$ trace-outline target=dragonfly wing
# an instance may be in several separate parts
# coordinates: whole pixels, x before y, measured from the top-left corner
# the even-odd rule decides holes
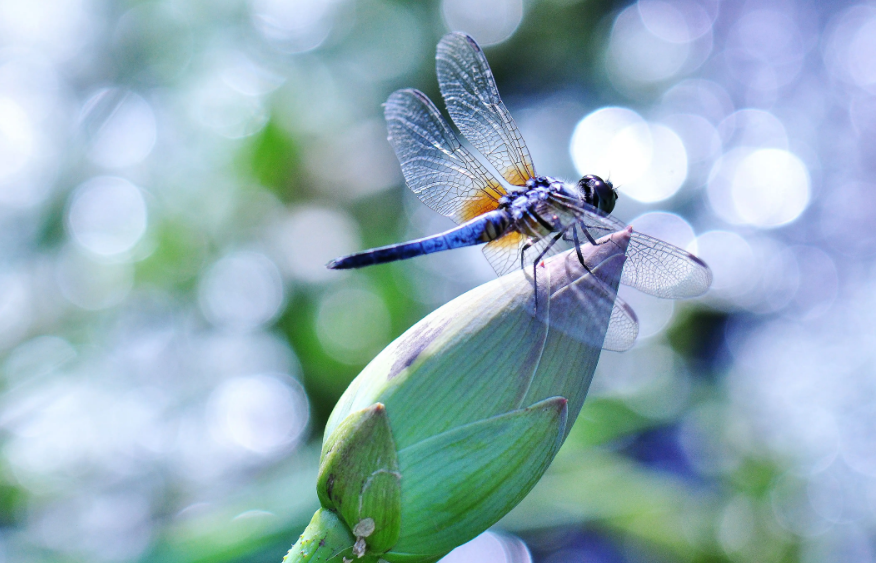
[[[551,237],[544,237],[532,239],[516,231],[512,231],[498,239],[490,242],[483,247],[483,251],[488,261],[499,277],[522,267],[531,271],[531,267],[540,256],[542,260],[546,259],[565,249],[568,245],[558,244],[551,244]]]
[[[549,324],[551,330],[556,330],[578,341],[594,347],[621,350],[628,348],[632,345],[629,332],[629,317],[626,311],[616,305],[616,293],[603,281],[597,276],[585,273],[550,296]],[[578,260],[570,256],[565,260]],[[634,341],[635,332],[631,337]]]
[[[523,246],[526,242],[526,238],[519,232],[513,231],[500,238],[490,242],[485,245],[482,250],[488,261],[499,277],[512,272],[520,267],[520,255]]]
[[[456,32],[445,35],[439,43],[437,49],[437,73],[441,92],[452,120],[463,134],[480,153],[484,155],[496,170],[512,185],[522,186],[536,174],[530,154],[520,133],[510,114],[500,98],[493,75],[483,52],[474,40],[466,34]]]
[[[712,273],[708,266],[701,260],[689,252],[646,234],[634,231],[626,251],[626,260],[621,279],[622,283],[654,296],[675,299],[696,297],[706,292],[712,281]],[[576,205],[578,220],[582,228],[586,228],[595,239],[627,227],[624,223],[584,203]]]
[[[628,350],[633,346],[638,335],[639,327],[636,315],[630,306],[618,297],[615,297],[614,305],[612,310],[608,327],[602,348],[607,350],[621,352]]]
[[[701,260],[687,251],[645,234],[634,231],[627,250],[627,259],[620,283],[634,287],[644,292],[658,297],[675,299],[696,297],[706,292],[712,281],[712,273],[708,266]]]
[[[459,223],[463,222],[497,207],[499,199],[505,192],[498,180],[462,145],[430,100],[421,92],[411,89],[395,91],[385,104],[385,113],[389,134],[389,140],[395,151],[408,187],[429,207]]]
[[[562,287],[550,297],[551,304],[549,318],[550,326],[580,341],[609,350],[621,352],[629,349],[634,345],[639,329],[638,320],[632,308],[617,296],[617,291],[605,277],[606,273],[612,277],[622,273],[617,268],[616,260],[621,257],[626,263],[626,259],[616,253],[612,258],[598,258],[601,253],[599,248],[586,244],[580,249],[587,265],[585,274],[573,249],[562,260],[570,266],[565,271],[568,279],[558,281]],[[602,244],[613,244],[604,238]]]

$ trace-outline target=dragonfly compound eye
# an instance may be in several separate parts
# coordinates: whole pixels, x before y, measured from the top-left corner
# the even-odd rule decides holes
[[[603,211],[610,214],[613,210],[618,196],[611,182],[604,180],[598,176],[594,175],[588,175],[581,178],[578,183],[578,188],[584,194],[585,199],[589,199],[591,204]]]

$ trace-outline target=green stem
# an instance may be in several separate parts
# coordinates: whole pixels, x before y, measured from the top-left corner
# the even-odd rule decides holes
[[[348,559],[353,559],[352,550],[355,539],[348,528],[335,513],[324,508],[320,508],[314,515],[310,523],[298,540],[283,559],[283,563],[322,563],[331,561],[341,563],[345,554]]]

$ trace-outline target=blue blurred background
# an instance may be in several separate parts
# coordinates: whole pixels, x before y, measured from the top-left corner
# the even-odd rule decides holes
[[[575,179],[588,172],[608,176],[621,187],[616,216],[705,258],[716,276],[709,295],[679,304],[622,291],[641,318],[640,342],[627,354],[604,353],[581,418],[544,481],[497,528],[447,557],[458,562],[871,561],[876,559],[876,260],[876,4],[795,1],[642,0],[636,3],[583,0],[189,0],[185,1],[7,0],[0,3],[0,304],[0,561],[176,562],[279,561],[317,507],[314,483],[322,426],[342,390],[375,353],[430,310],[494,276],[478,249],[461,250],[349,273],[328,272],[323,264],[340,254],[438,231],[450,225],[409,194],[387,141],[380,104],[398,87],[418,87],[440,103],[434,69],[434,45],[447,30],[466,30],[484,46],[503,97],[523,132],[540,173]]]

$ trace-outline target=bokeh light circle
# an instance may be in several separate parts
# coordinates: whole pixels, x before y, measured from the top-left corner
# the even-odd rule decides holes
[[[202,309],[208,320],[224,328],[240,330],[250,330],[271,321],[279,312],[284,300],[282,283],[279,272],[275,264],[263,254],[246,251],[242,251],[227,255],[214,264],[206,273],[200,284],[199,293]]]
[[[648,339],[662,333],[672,320],[675,309],[675,302],[670,299],[658,299],[626,286],[621,286],[617,295],[632,308],[638,318],[639,330],[637,341],[643,343]]]
[[[193,85],[189,94],[189,107],[194,118],[206,128],[221,136],[232,139],[236,139],[253,135],[262,129],[268,121],[269,115],[260,97],[246,94],[237,89],[238,85],[234,83],[230,85],[220,70],[216,75],[204,77],[200,82]]]
[[[6,98],[0,98],[0,181],[5,181],[24,168],[31,159],[33,155],[35,140],[35,133],[31,119],[21,106],[16,101]]]
[[[733,176],[731,187],[736,212],[745,223],[760,227],[776,227],[790,222],[797,218],[808,206],[810,194],[810,181],[808,172],[801,160],[789,152],[777,149],[763,149],[754,152],[741,161]]]
[[[264,455],[274,454],[289,449],[301,438],[307,426],[309,415],[308,401],[303,388],[295,379],[279,374],[259,374],[235,377],[222,383],[211,395],[207,412],[209,428],[213,437],[219,442]]]
[[[846,82],[872,93],[876,91],[876,28],[876,8],[871,4],[859,4],[849,8],[832,19],[825,34],[824,51],[824,61],[827,68],[834,75]]]
[[[732,224],[746,224],[762,228],[772,228],[784,225],[797,219],[809,205],[811,192],[809,171],[800,159],[786,150],[770,148],[755,150],[741,148],[727,153],[716,163],[711,172],[708,187],[709,202],[717,215]]]
[[[571,137],[570,150],[572,158],[579,175],[594,173],[614,178],[626,165],[630,171],[624,173],[628,176],[640,175],[645,169],[640,162],[624,161],[625,155],[611,153],[608,149],[612,140],[619,132],[631,127],[639,129],[647,123],[634,111],[619,107],[605,107],[597,110],[584,117],[576,126]]]
[[[77,245],[67,245],[56,259],[55,268],[56,281],[63,296],[76,306],[88,310],[102,310],[121,303],[128,295],[134,284],[133,266],[128,262],[119,261],[111,262],[104,260],[96,261],[93,254],[82,252]]]
[[[748,90],[767,92],[773,91],[792,82],[799,74],[802,69],[806,48],[798,26],[785,10],[763,9],[755,9],[749,11],[736,21],[729,33],[724,55],[728,70]]]
[[[23,272],[7,272],[0,273],[0,349],[4,349],[15,343],[24,336],[35,318],[35,314],[38,310],[36,306],[39,302],[38,295],[32,286],[33,279]]]
[[[674,213],[655,211],[646,213],[635,218],[629,222],[635,231],[644,233],[689,251],[695,254],[697,253],[697,245],[695,233],[690,223],[680,216]]]
[[[523,18],[523,0],[442,0],[442,12],[448,29],[452,31],[464,31],[473,37],[482,46],[499,43],[509,38],[516,30]]]
[[[753,267],[755,263],[755,256],[751,247],[743,237],[734,232],[719,230],[715,230],[704,233],[697,238],[697,255],[708,264],[713,274],[713,282],[709,291],[709,297],[731,300],[735,297],[744,294],[752,289],[758,280],[757,276],[753,275]]]
[[[690,34],[683,16],[667,2],[649,2],[644,12],[648,15],[649,26],[642,20],[642,15],[636,5],[631,6],[621,12],[617,17],[612,28],[606,55],[606,65],[612,78],[619,83],[645,84],[664,81],[672,77],[682,69],[690,53],[689,42],[676,40]],[[651,29],[656,29],[660,35],[655,34]]]
[[[789,145],[787,130],[782,122],[772,112],[751,108],[746,108],[733,112],[720,122],[718,129],[726,146],[758,148],[774,148],[787,149]]]
[[[157,139],[157,122],[152,107],[143,97],[120,88],[106,88],[97,92],[84,104],[80,119],[90,134],[90,143],[89,158],[97,164],[106,168],[121,168],[141,163],[152,151]]]
[[[705,162],[710,164],[721,153],[722,143],[720,136],[716,128],[704,117],[694,114],[671,114],[660,120],[682,139],[687,157],[691,165]]]
[[[680,113],[700,115],[716,125],[733,112],[734,106],[730,95],[722,85],[712,81],[701,79],[688,79],[678,83],[662,95],[661,105],[667,113]]]
[[[618,187],[621,193],[641,202],[649,203],[664,200],[675,194],[683,184],[687,176],[687,154],[680,137],[669,128],[663,125],[648,123],[632,110],[614,107],[600,109],[588,115],[577,124],[571,138],[570,150],[573,161],[579,174],[596,174],[609,179]]]
[[[147,207],[142,194],[137,187],[125,179],[116,177],[99,177],[88,181],[77,188],[72,195],[67,215],[67,226],[73,239],[88,251],[101,256],[114,256],[128,252],[136,245],[145,233],[147,225]]]
[[[284,52],[300,53],[314,49],[321,45],[329,35],[334,24],[336,5],[335,0],[252,0],[252,17],[254,25],[262,34],[267,39]]]
[[[391,323],[389,311],[383,299],[377,293],[367,288],[357,287],[355,288],[342,288],[328,292],[321,298],[318,306],[316,322],[316,332],[323,349],[331,356],[338,361],[351,364],[361,363],[371,358],[389,338]]]
[[[338,272],[327,269],[326,264],[331,260],[354,252],[360,248],[359,229],[354,219],[348,214],[340,210],[312,205],[302,205],[294,208],[271,228],[270,235],[274,253],[284,274],[306,283],[319,283],[338,278]]]

